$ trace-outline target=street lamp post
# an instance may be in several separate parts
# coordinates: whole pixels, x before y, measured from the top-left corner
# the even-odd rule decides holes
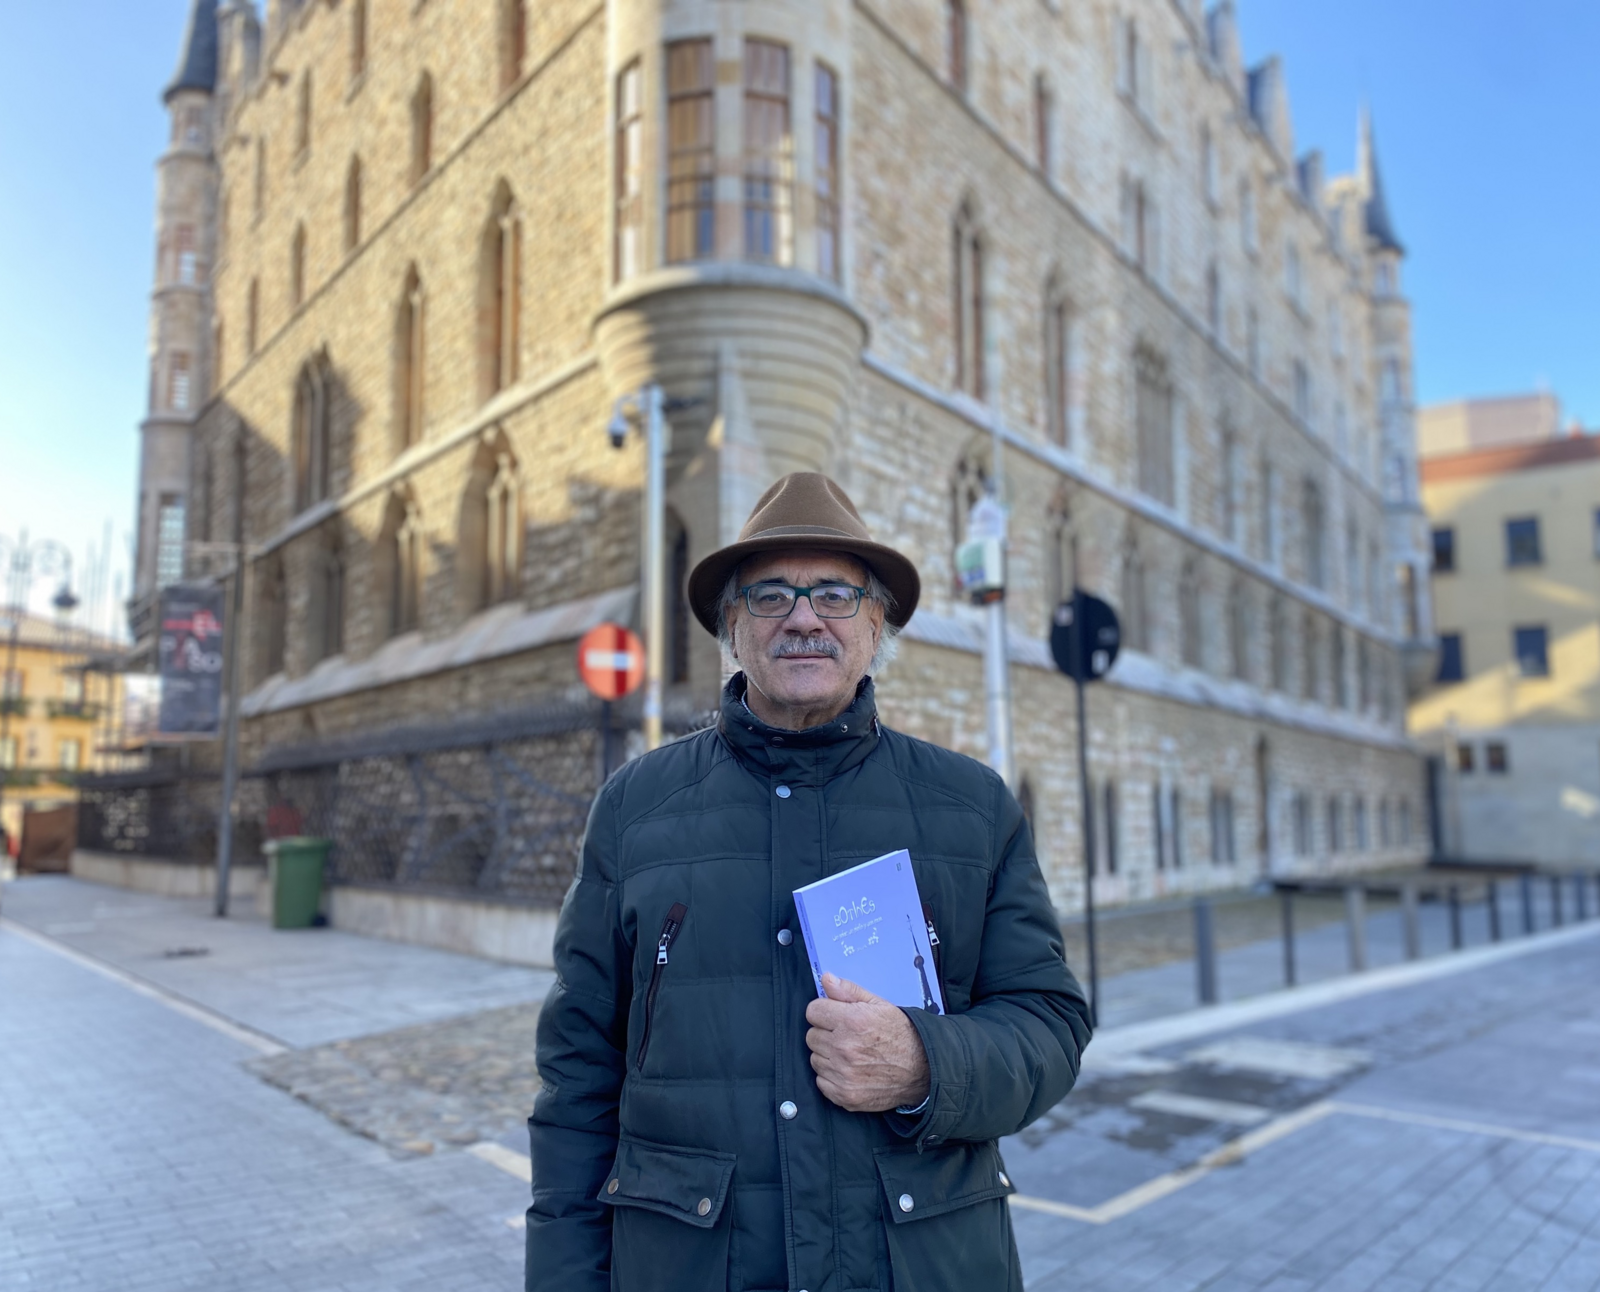
[[[9,747],[11,708],[21,697],[21,687],[13,688],[21,630],[27,611],[28,597],[35,583],[41,579],[60,578],[61,586],[52,603],[63,620],[79,603],[71,590],[72,558],[69,550],[53,540],[30,541],[24,529],[16,541],[0,534],[0,567],[5,570],[7,599],[6,614],[9,621],[4,679],[0,684],[0,751]],[[0,809],[3,809],[6,782],[12,769],[0,767]]]
[[[666,595],[665,508],[667,456],[671,448],[671,427],[666,414],[700,406],[704,400],[668,398],[658,384],[652,383],[617,400],[607,430],[614,449],[623,449],[630,429],[639,427],[646,446],[646,478],[642,511],[642,623],[645,641],[645,675],[643,701],[643,733],[646,752],[659,747],[662,739],[667,602]]]

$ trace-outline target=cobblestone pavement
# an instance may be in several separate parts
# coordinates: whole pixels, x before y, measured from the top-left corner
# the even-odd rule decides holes
[[[402,1153],[432,1152],[439,1145],[465,1146],[488,1140],[525,1148],[527,1119],[540,1083],[534,1065],[538,1003],[474,1013],[458,1018],[258,1059],[251,1070],[355,1131]]]

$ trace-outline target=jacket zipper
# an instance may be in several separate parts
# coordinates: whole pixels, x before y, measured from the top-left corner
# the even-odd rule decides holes
[[[935,972],[945,1013],[949,1013],[949,998],[942,969],[942,946],[934,922],[931,906],[923,902],[922,907],[930,949],[933,957]]]
[[[651,1024],[664,969],[669,960],[669,950],[680,930],[687,913],[687,907],[681,903],[675,903],[668,912],[658,940],[656,958],[646,996],[645,1011],[636,1063],[636,1068],[642,1071],[650,1039]]]

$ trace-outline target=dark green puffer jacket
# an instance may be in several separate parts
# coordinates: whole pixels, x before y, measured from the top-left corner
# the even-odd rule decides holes
[[[579,872],[561,911],[554,953],[558,975],[538,1025],[538,1068],[544,1084],[530,1121],[534,1198],[527,1216],[527,1292],[902,1292],[1022,1290],[1006,1195],[1012,1191],[996,1142],[1044,1114],[1072,1088],[1090,1032],[1085,996],[1064,962],[1062,941],[1019,806],[997,776],[974,760],[878,726],[870,679],[835,722],[798,733],[767,728],[744,707],[742,674],[725,690],[720,725],[634,761],[607,783],[591,811]],[[928,1052],[932,1097],[918,1115],[847,1113],[820,1095],[808,1060],[805,1009],[815,992],[791,891],[839,870],[905,847],[939,935],[946,1016],[908,1010]]]

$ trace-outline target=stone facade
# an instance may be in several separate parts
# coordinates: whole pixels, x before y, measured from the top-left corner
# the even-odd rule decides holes
[[[735,533],[757,494],[782,470],[826,469],[848,487],[872,529],[917,559],[926,594],[879,691],[888,722],[979,757],[985,748],[980,618],[955,589],[954,555],[969,504],[992,488],[1010,509],[1008,613],[1018,782],[1059,905],[1079,904],[1081,871],[1072,696],[1045,649],[1052,610],[1074,577],[1120,607],[1130,647],[1089,703],[1095,803],[1115,805],[1114,831],[1099,830],[1104,901],[1241,883],[1261,873],[1399,862],[1422,856],[1422,767],[1402,728],[1405,653],[1428,639],[1409,406],[1409,325],[1369,134],[1357,175],[1325,182],[1316,154],[1296,158],[1281,66],[1242,67],[1231,9],[1164,0],[948,4],[941,0],[560,0],[525,6],[509,0],[277,0],[260,30],[247,3],[225,6],[211,136],[219,175],[216,391],[191,429],[189,523],[196,544],[241,537],[250,545],[246,758],[276,747],[576,693],[572,639],[601,618],[635,615],[642,446],[613,450],[604,431],[614,400],[654,379],[674,398],[669,540],[679,571]],[[670,699],[682,710],[709,708],[725,672],[712,641],[674,628]]]

